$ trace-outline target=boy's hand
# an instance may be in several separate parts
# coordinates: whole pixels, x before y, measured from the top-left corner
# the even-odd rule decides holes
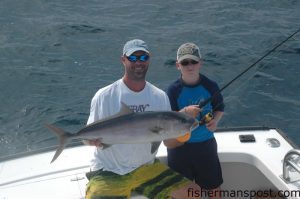
[[[198,105],[190,105],[186,107],[185,107],[179,111],[185,113],[190,116],[196,118],[202,110],[201,109]]]

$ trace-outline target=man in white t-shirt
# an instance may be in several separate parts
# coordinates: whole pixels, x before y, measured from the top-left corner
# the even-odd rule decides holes
[[[89,181],[86,192],[86,199],[106,197],[117,197],[126,198],[130,197],[131,190],[150,198],[194,198],[193,192],[200,190],[198,186],[170,169],[165,165],[154,159],[157,152],[151,152],[151,143],[125,144],[115,144],[102,151],[100,140],[85,140],[85,144],[96,146],[91,167],[91,172],[87,174]],[[134,39],[127,42],[124,46],[121,61],[125,69],[125,73],[123,78],[99,90],[92,99],[90,113],[88,120],[88,124],[116,114],[120,111],[122,102],[129,106],[134,112],[171,110],[168,98],[164,91],[161,90],[145,80],[146,75],[150,61],[150,53],[148,47],[144,41],[138,39]],[[170,140],[164,142],[167,147]]]

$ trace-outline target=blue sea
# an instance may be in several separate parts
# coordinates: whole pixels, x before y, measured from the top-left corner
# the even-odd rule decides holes
[[[300,28],[300,0],[255,0],[251,1],[233,0],[189,0],[141,1],[133,0],[115,1],[91,0],[87,1],[79,0],[32,0],[28,1],[12,0],[0,0],[0,142],[0,157],[57,145],[57,138],[43,125],[47,123],[54,124],[74,133],[85,125],[89,114],[90,100],[98,89],[109,84],[122,77],[124,71],[120,61],[123,45],[128,40],[136,38],[146,40],[151,50],[151,63],[146,80],[165,90],[169,84],[179,76],[175,66],[177,48],[184,42],[193,42],[199,45],[204,61],[201,72],[218,83],[222,87],[279,43]],[[226,105],[225,115],[220,123],[220,127],[252,126],[265,126],[279,128],[287,134],[291,140],[300,146],[300,33],[289,40],[223,91]]]

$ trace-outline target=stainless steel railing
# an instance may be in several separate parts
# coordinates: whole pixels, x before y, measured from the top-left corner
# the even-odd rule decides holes
[[[298,162],[297,159],[299,160],[300,156],[300,150],[298,149],[291,149],[285,156],[283,162],[283,173],[282,178],[288,183],[294,182],[296,181],[300,181],[300,166],[296,163]],[[292,176],[291,177],[291,172],[295,173],[296,171],[297,173],[297,174]]]

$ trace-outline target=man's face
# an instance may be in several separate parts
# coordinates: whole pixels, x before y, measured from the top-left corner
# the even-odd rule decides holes
[[[125,73],[126,75],[129,79],[137,81],[144,80],[147,72],[150,61],[149,60],[149,54],[143,51],[137,51],[127,57],[125,54],[122,58],[122,62],[125,67]]]

